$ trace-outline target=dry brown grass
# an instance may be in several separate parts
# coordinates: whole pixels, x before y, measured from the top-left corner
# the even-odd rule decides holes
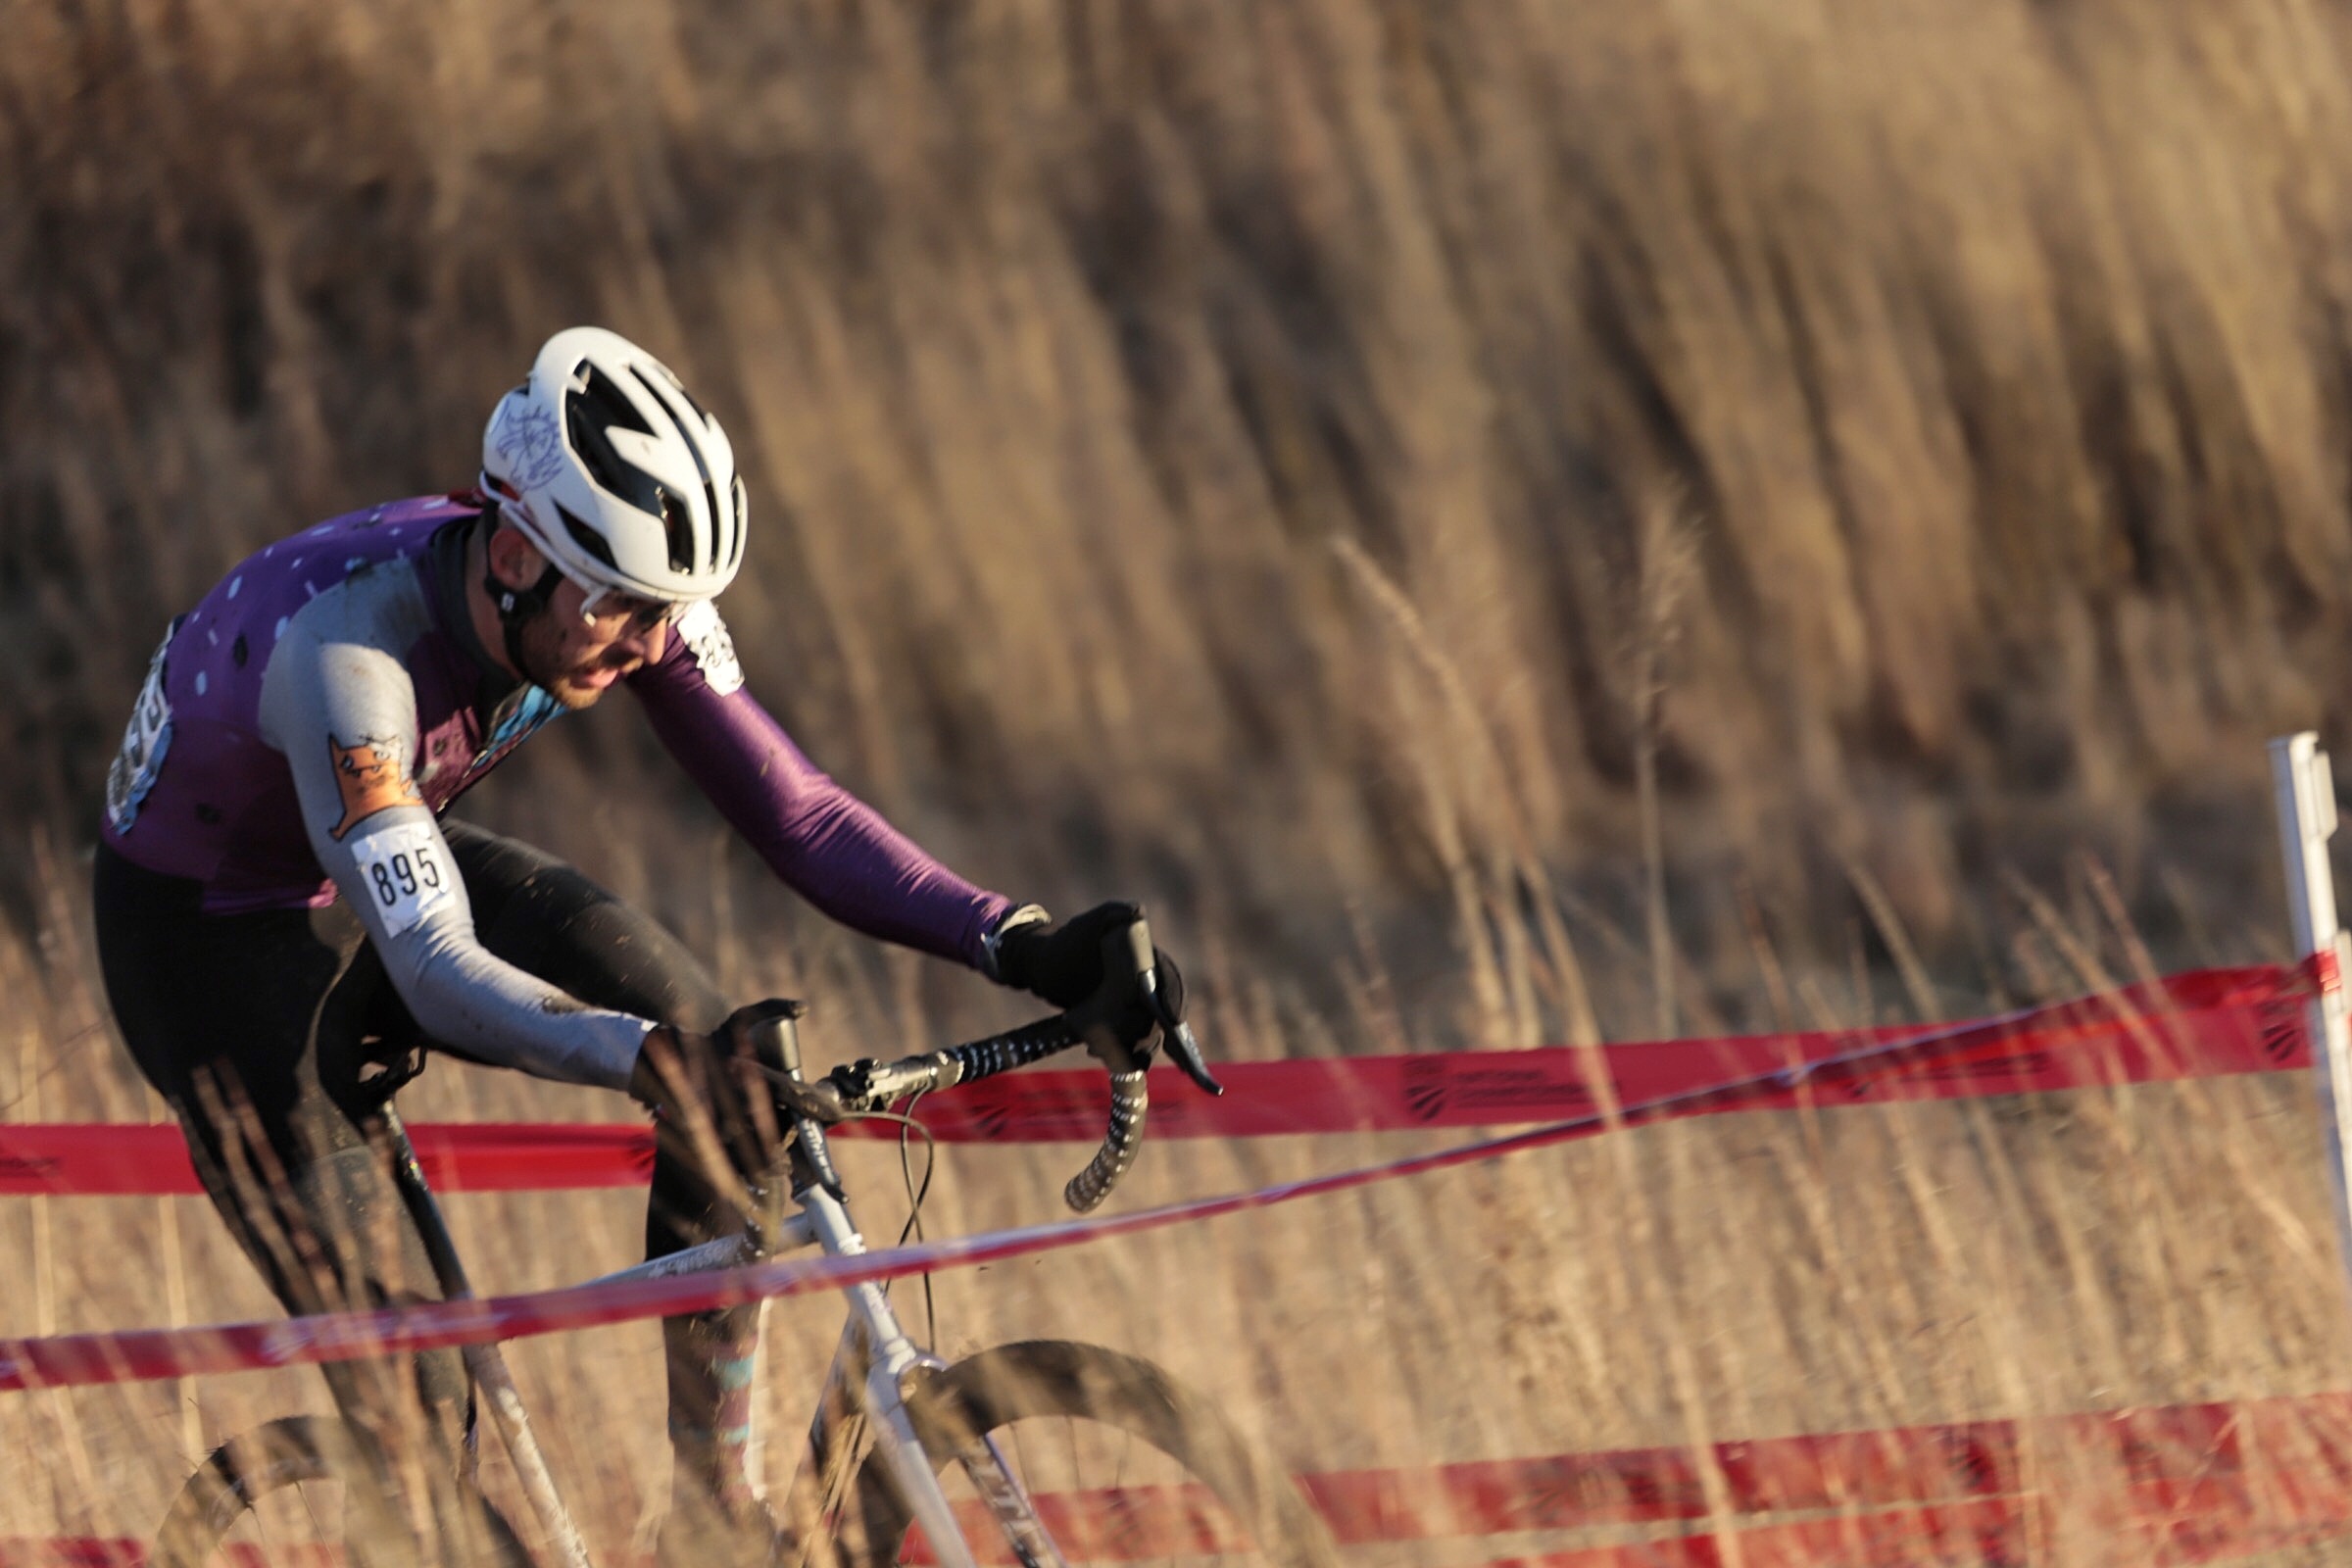
[[[1053,1334],[1102,1341],[1156,1357],[1214,1395],[1290,1465],[1317,1471],[2352,1388],[2352,1351],[2307,1085],[2262,1077],[2042,1099],[1752,1116],[1624,1134],[1434,1179],[938,1280],[942,1348],[954,1354],[1006,1339]],[[272,1413],[326,1406],[323,1385],[305,1372],[0,1399],[0,1446],[17,1484],[0,1491],[0,1536],[144,1534],[199,1448]],[[0,1210],[0,1245],[22,1289],[0,1293],[0,1333],[274,1315],[273,1305],[200,1200],[16,1200]],[[641,1542],[666,1497],[656,1336],[640,1327],[523,1343],[512,1354],[599,1549]],[[78,937],[63,901],[46,956],[3,949],[12,996],[45,995],[0,1054],[0,1098],[16,1115],[138,1119],[156,1108],[102,1031],[74,1050],[74,1021],[91,1013]],[[640,1199],[612,1193],[454,1197],[453,1223],[485,1290],[553,1286],[630,1261]],[[1120,1201],[1139,1203],[1280,1178],[1429,1144],[1428,1135],[1154,1147]],[[935,1234],[1048,1218],[1075,1149],[953,1149],[927,1218]],[[616,1112],[610,1098],[442,1061],[403,1101],[414,1118],[596,1118]],[[2135,1559],[2098,1520],[2122,1482],[2089,1454],[2039,1452],[2037,1479],[2060,1498],[2060,1531],[2038,1562],[2123,1567]],[[762,1417],[782,1467],[839,1318],[812,1299],[774,1307]],[[900,999],[848,985],[811,1042],[822,1060],[950,1027]],[[1220,994],[1202,1020],[1210,1040],[1250,1056],[1320,1047]],[[903,1208],[888,1154],[860,1144],[848,1166],[868,1233],[890,1235]],[[1463,1564],[1545,1542],[1446,1543],[1364,1561]],[[1400,1047],[1427,1047],[1425,1032],[1364,992],[1357,1028]],[[2117,944],[2044,947],[2055,979],[2095,976]],[[764,954],[746,958],[749,985],[785,984]]]
[[[1508,0],[1460,9],[1344,0],[550,8],[525,0],[295,9],[244,0],[24,3],[0,74],[0,626],[21,676],[0,687],[6,809],[78,839],[154,631],[245,550],[329,510],[467,479],[482,412],[552,325],[594,317],[657,343],[726,416],[748,463],[762,540],[730,606],[757,682],[820,756],[987,878],[1064,897],[1126,884],[1293,960],[1345,949],[1349,900],[1393,954],[1439,945],[1445,889],[1517,847],[1612,916],[1637,906],[1641,709],[1626,653],[1643,639],[1642,517],[1679,505],[1695,554],[1656,733],[1679,938],[1736,1004],[1742,925],[1719,888],[1735,866],[1785,920],[1784,945],[1842,964],[1852,863],[1869,867],[1939,976],[1982,994],[1999,866],[2050,883],[2075,847],[2098,849],[2168,956],[2194,945],[2168,874],[2218,932],[2273,919],[2255,742],[2339,715],[2346,654],[2347,74],[2341,11],[2300,0],[2211,7],[1818,0],[1607,7]],[[581,765],[631,802],[676,789],[634,726],[616,717],[537,747],[489,808],[571,852],[611,843]],[[1431,739],[1416,667],[1334,543],[1393,582],[1475,702],[1476,748]],[[682,800],[629,839],[699,857],[710,814]],[[24,914],[23,840],[0,846],[0,890]]]
[[[0,807],[21,829],[0,843],[0,1114],[146,1116],[92,996],[73,890],[105,761],[156,629],[246,550],[333,509],[466,480],[482,414],[550,328],[594,318],[657,344],[737,433],[761,535],[729,610],[756,684],[821,759],[977,877],[1053,901],[1144,890],[1199,963],[1216,1044],[1245,1054],[1627,1036],[1672,1009],[1685,1027],[1848,1020],[2076,987],[2083,975],[2008,893],[2013,868],[2077,931],[2109,930],[2090,849],[2164,963],[2276,954],[2278,898],[2258,742],[2345,713],[2352,82],[2341,9],[2294,0],[2153,8],[2100,0],[1687,0],[1648,6],[1300,0],[562,8],[521,0],[293,8],[253,0],[22,0],[0,70]],[[1318,1467],[2342,1386],[2351,1356],[2301,1088],[2254,1081],[2014,1107],[1935,1106],[1656,1131],[1420,1187],[946,1284],[952,1343],[1069,1326],[1161,1353]],[[818,996],[837,1050],[1003,1018],[934,966],[873,956],[775,896],[619,712],[543,740],[471,808],[570,856],[677,925],[736,988]],[[268,1310],[210,1217],[186,1204],[78,1200],[2,1208],[0,1332]],[[192,1420],[153,1389],[0,1403],[0,1532],[151,1523]],[[530,1346],[525,1374],[580,1402],[568,1473],[602,1478],[611,1540],[660,1479],[649,1333]],[[460,1199],[466,1235],[537,1237],[490,1284],[533,1284],[624,1258],[626,1198]],[[941,1219],[968,1226],[1046,1210],[1048,1156],[958,1152]],[[1359,1153],[1329,1146],[1157,1151],[1137,1200]],[[588,1097],[440,1067],[418,1114],[612,1115]],[[204,1437],[318,1391],[296,1377],[204,1388]],[[1661,625],[1656,517],[1687,516],[1692,566]],[[813,1368],[822,1313],[779,1310],[785,1366]]]

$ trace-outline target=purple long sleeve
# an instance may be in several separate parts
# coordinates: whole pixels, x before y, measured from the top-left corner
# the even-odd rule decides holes
[[[744,689],[725,631],[713,612],[703,608],[680,623],[663,658],[629,678],[660,739],[735,829],[753,844],[778,877],[832,918],[871,936],[982,968],[984,935],[1013,905],[957,877],[808,760],[768,712]]]

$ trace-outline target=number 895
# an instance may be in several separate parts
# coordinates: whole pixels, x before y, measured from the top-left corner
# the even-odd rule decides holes
[[[369,862],[369,873],[379,900],[389,909],[403,899],[416,897],[420,891],[439,890],[443,885],[443,876],[431,845],[420,845],[412,851],[395,854],[388,859]]]

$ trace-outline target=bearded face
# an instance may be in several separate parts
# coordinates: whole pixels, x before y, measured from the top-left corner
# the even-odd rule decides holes
[[[668,625],[639,630],[625,613],[583,619],[585,589],[565,579],[549,599],[546,610],[525,624],[519,637],[524,676],[573,711],[590,708],[618,681],[646,663],[660,659],[667,647]]]
[[[511,629],[511,638],[485,634],[487,642],[504,645],[518,666],[515,672],[572,710],[588,709],[622,678],[664,654],[676,606],[608,594],[599,601],[595,615],[586,614],[588,590],[565,576],[559,580],[540,610]],[[519,527],[501,519],[493,525],[484,544],[496,591],[525,592],[549,574],[549,563]],[[478,620],[495,612],[486,597],[474,612]]]

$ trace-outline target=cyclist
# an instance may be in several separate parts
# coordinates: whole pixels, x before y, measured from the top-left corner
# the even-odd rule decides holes
[[[550,1079],[625,1091],[656,1109],[659,1132],[646,1227],[649,1256],[697,1243],[741,1222],[720,1195],[735,1184],[693,1159],[680,1097],[695,1093],[725,1128],[760,1121],[759,1075],[730,1070],[757,1008],[731,1010],[705,969],[661,926],[552,856],[442,815],[463,793],[541,726],[626,684],[671,754],[782,880],[844,925],[966,965],[1060,1006],[1149,1007],[1138,978],[1102,961],[1103,940],[1138,917],[1134,906],[1106,904],[1065,923],[955,876],[809,762],[749,691],[715,602],[745,558],[745,493],[726,435],[662,364],[612,331],[580,326],[556,334],[488,420],[477,488],[368,507],[281,539],[242,562],[172,627],[154,657],[110,777],[93,891],[104,981],[129,1052],[177,1115],[204,1185],[237,1240],[290,1311],[415,1300],[436,1293],[418,1235],[395,1194],[382,1139],[383,1067],[418,1044]],[[664,1323],[674,1481],[662,1555],[710,1529],[764,1530],[745,1470],[753,1312],[742,1308]],[[445,1438],[465,1422],[465,1373],[454,1351],[417,1359],[415,1390]],[[397,1384],[381,1363],[329,1366],[337,1400],[365,1429],[379,1430]],[[1160,986],[1181,1009],[1181,980],[1161,954]]]

